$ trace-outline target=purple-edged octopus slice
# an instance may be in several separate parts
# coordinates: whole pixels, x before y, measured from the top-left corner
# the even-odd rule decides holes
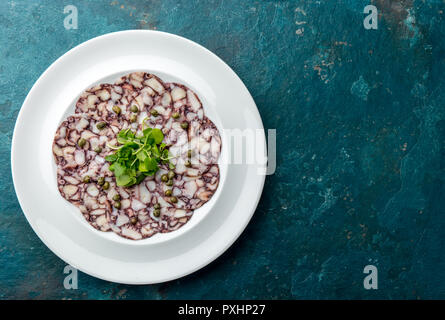
[[[198,120],[202,120],[204,116],[204,112],[201,101],[195,93],[190,89],[184,85],[176,83],[167,83],[172,98],[174,110],[178,112],[188,120],[186,121]]]
[[[96,125],[96,121],[83,115],[75,115],[70,117],[60,125],[56,133],[53,145],[53,153],[57,167],[57,179],[59,191],[64,198],[78,207],[88,222],[94,227],[102,231],[107,231],[109,228],[106,217],[106,211],[110,209],[110,205],[106,198],[106,193],[97,186],[96,183],[99,177],[111,176],[108,166],[103,156],[106,141],[115,136],[113,132],[110,128],[105,128],[96,135],[93,131],[93,127]],[[90,183],[84,182],[87,175]],[[83,139],[83,143],[78,142]]]
[[[165,123],[169,118],[171,114],[171,96],[163,81],[155,75],[143,72],[135,72],[120,78],[115,84],[117,86],[127,87],[128,93],[131,97],[127,99],[129,103],[128,111],[131,112],[131,107],[136,106],[140,112],[137,113],[139,128],[141,129],[142,122],[145,121],[145,125],[155,128],[163,129]]]
[[[217,129],[213,122],[206,117],[202,121],[194,120],[189,123],[187,133],[188,143],[186,148],[178,143],[174,143],[169,149],[171,154],[175,157],[171,162],[176,165],[175,173],[179,174],[183,174],[194,177],[195,176],[201,175],[208,171],[213,165],[217,164],[221,150],[221,138]]]
[[[67,118],[59,127],[56,133],[53,144],[53,152],[56,164],[63,170],[78,171],[89,165],[92,160],[97,160],[97,164],[104,165],[104,157],[106,153],[106,143],[115,139],[116,134],[111,126],[106,127],[101,130],[97,129],[97,125],[99,122],[83,114],[77,114]]]
[[[174,231],[184,224],[190,219],[193,212],[190,210],[186,210],[167,206],[165,202],[161,201],[156,189],[156,184],[152,177],[148,177],[141,184],[127,188],[124,192],[128,194],[122,194],[122,188],[117,187],[111,182],[111,198],[115,193],[120,193],[121,198],[119,210],[115,208],[107,214],[107,220],[108,224],[113,231],[121,236],[135,240],[150,237],[156,233],[164,233]],[[156,217],[154,207],[157,203],[160,207],[160,215]]]
[[[174,109],[177,118],[171,118],[168,122],[164,132],[166,136],[164,142],[170,145],[169,151],[172,157],[171,162],[175,167],[174,171],[176,175],[173,181],[173,186],[168,186],[161,180],[161,176],[169,171],[166,167],[161,167],[156,175],[157,189],[158,196],[162,196],[162,200],[170,206],[176,208],[192,210],[199,208],[212,197],[218,186],[219,180],[219,168],[217,164],[221,149],[221,138],[215,124],[201,113],[202,107],[201,103],[193,91],[184,86],[170,83],[168,86],[176,105]],[[172,195],[175,201],[171,201],[171,196],[165,196],[165,191],[172,189]],[[191,110],[195,111],[191,117]]]
[[[87,90],[81,95],[76,104],[76,113],[83,113],[90,117],[99,121],[105,121],[108,125],[117,127],[121,130],[130,127],[134,130],[138,129],[141,123],[146,117],[150,115],[147,111],[157,102],[162,100],[162,95],[157,91],[148,85],[148,83],[161,92],[165,91],[161,80],[155,76],[147,73],[139,72],[135,72],[122,77],[114,84],[101,84]],[[135,106],[137,111],[132,111]]]
[[[170,150],[174,157],[172,161],[177,167],[175,173],[182,174],[189,171],[192,176],[196,176],[196,169],[200,175],[208,171],[212,165],[217,163],[221,149],[221,138],[217,129],[213,122],[208,119],[204,114],[201,102],[196,94],[190,89],[183,85],[175,83],[168,83],[167,85],[173,100],[173,112],[180,116],[176,120],[172,118],[166,124],[164,128],[165,140],[167,144],[171,145]],[[185,165],[188,159],[192,164],[188,170]],[[182,123],[187,123],[187,130],[181,127]],[[191,159],[186,158],[190,150],[192,154]]]
[[[161,176],[167,172],[166,168],[161,168],[156,175],[155,179],[156,183],[156,193],[154,193],[162,207],[190,210],[194,210],[200,207],[211,199],[217,188],[219,183],[219,168],[217,164],[214,164],[207,172],[202,175],[191,176],[186,173],[184,174],[176,174],[173,180],[173,186],[167,186],[167,184],[161,180]],[[167,190],[173,191],[171,196],[166,195]]]
[[[95,228],[101,231],[109,231],[110,229],[108,222],[106,213],[110,211],[111,207],[104,191],[99,188],[95,183],[84,183],[75,172],[72,176],[70,173],[58,168],[58,185],[59,191],[64,198],[79,208],[86,220]]]

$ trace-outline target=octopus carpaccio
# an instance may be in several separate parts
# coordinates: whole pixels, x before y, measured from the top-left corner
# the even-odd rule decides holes
[[[60,193],[65,199],[76,206],[90,225],[101,231],[110,231],[128,239],[137,240],[150,237],[157,233],[167,233],[178,229],[190,220],[195,209],[204,205],[213,195],[218,187],[220,172],[217,164],[221,149],[221,140],[218,130],[212,121],[205,116],[202,104],[196,93],[182,84],[174,83],[165,83],[155,75],[143,72],[135,72],[119,78],[114,84],[101,84],[88,89],[81,95],[76,104],[75,114],[70,116],[58,126],[53,145],[53,152],[57,168],[57,182]],[[121,130],[131,128],[134,132],[141,133],[143,122],[150,127],[161,129],[164,134],[164,143],[168,145],[174,170],[162,164],[154,176],[149,176],[139,184],[128,188],[117,186],[113,174],[105,157],[113,152],[107,145],[117,145],[116,136]],[[160,178],[171,169],[176,174],[168,184]],[[112,110],[116,105],[122,111],[118,114]],[[168,189],[176,201],[171,201],[172,196],[165,196]],[[83,138],[82,148],[77,143]],[[115,205],[117,198],[119,202],[118,210]],[[136,105],[138,112],[132,111]]]

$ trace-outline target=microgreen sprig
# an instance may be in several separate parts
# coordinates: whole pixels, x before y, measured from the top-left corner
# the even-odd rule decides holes
[[[133,185],[138,184],[143,181],[145,177],[154,175],[159,169],[159,164],[168,164],[170,168],[175,168],[169,161],[171,158],[167,146],[163,143],[164,135],[160,129],[154,128],[147,128],[142,131],[142,135],[138,135],[129,128],[119,132],[117,136],[118,146],[106,145],[115,152],[105,157],[105,160],[111,163],[109,168],[114,174],[116,178],[116,183],[118,186],[129,187]]]

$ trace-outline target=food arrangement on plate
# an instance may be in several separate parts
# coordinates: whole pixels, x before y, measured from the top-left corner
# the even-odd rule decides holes
[[[222,132],[220,128],[234,128],[246,133],[255,132],[255,142],[266,156],[264,128],[253,98],[238,76],[223,61],[206,49],[190,40],[164,32],[145,30],[128,30],[100,36],[75,47],[54,62],[38,79],[28,94],[18,115],[11,146],[11,170],[17,197],[24,214],[32,229],[49,249],[68,264],[85,273],[109,281],[130,284],[151,284],[177,279],[198,270],[217,258],[237,239],[249,222],[259,201],[265,179],[266,163],[258,161],[233,165],[229,161],[234,151],[230,132]],[[156,73],[164,82],[154,75],[143,73],[126,74],[131,71],[163,70]],[[246,151],[244,141],[238,146],[241,153]],[[199,143],[190,154],[191,146]],[[178,147],[185,140],[184,149]]]
[[[182,84],[174,83],[165,83],[157,76],[144,72],[134,72],[120,78],[113,84],[100,84],[85,91],[76,102],[75,114],[70,116],[58,126],[53,145],[53,153],[57,168],[57,182],[60,193],[65,199],[77,207],[89,224],[100,231],[113,232],[128,239],[137,240],[176,230],[189,221],[194,211],[204,205],[217,190],[219,182],[219,170],[218,161],[221,150],[221,138],[215,124],[205,116],[202,104],[196,93]]]

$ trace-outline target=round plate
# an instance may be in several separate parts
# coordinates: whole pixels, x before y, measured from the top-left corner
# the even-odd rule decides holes
[[[55,168],[51,147],[56,129],[67,114],[73,113],[75,102],[83,90],[95,84],[115,80],[118,76],[134,71],[147,71],[159,76],[165,81],[176,81],[185,84],[195,91],[203,102],[205,113],[218,127],[223,140],[221,159],[229,159],[229,129],[252,130],[255,134],[256,143],[265,153],[265,139],[263,125],[254,101],[239,77],[218,57],[203,47],[187,39],[167,33],[152,31],[133,30],[108,34],[92,39],[72,49],[56,61],[42,74],[29,93],[20,111],[13,135],[11,156],[13,180],[18,199],[28,221],[41,240],[59,257],[74,267],[95,277],[115,282],[131,284],[151,284],[175,279],[191,273],[203,267],[221,255],[239,236],[253,215],[263,189],[265,165],[264,161],[256,161],[252,164],[239,164],[221,163],[221,180],[217,192],[211,201],[195,212],[190,222],[180,229],[169,234],[159,234],[148,240],[134,241],[117,239],[115,234],[100,232],[88,225],[77,210],[59,195],[55,177]]]

